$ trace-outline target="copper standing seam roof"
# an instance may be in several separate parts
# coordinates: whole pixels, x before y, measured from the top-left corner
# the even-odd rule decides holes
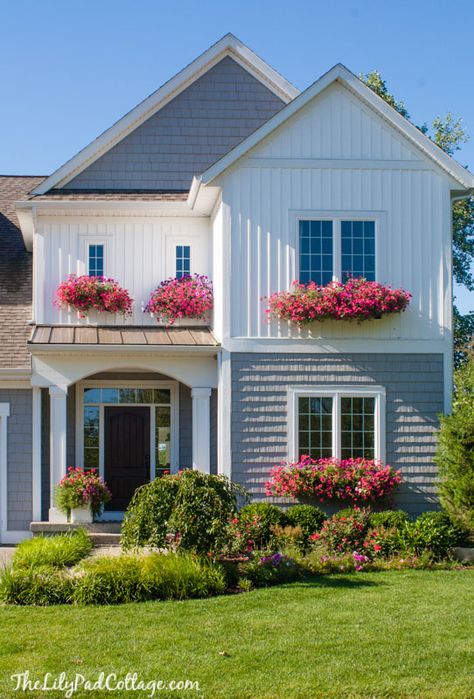
[[[110,326],[61,326],[41,325],[34,328],[29,345],[123,345],[162,346],[164,345],[197,347],[217,347],[218,343],[208,327],[184,327]]]

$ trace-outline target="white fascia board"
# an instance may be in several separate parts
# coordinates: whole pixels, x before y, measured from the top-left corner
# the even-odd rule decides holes
[[[77,356],[104,354],[129,356],[138,355],[156,356],[156,355],[173,357],[177,355],[184,355],[193,356],[197,354],[202,355],[213,356],[219,353],[221,349],[220,345],[193,346],[191,345],[184,346],[174,345],[129,345],[69,344],[50,344],[28,343],[28,350],[33,356],[52,355],[79,355]]]
[[[419,149],[465,189],[471,189],[474,185],[474,176],[456,161],[444,152],[416,127],[385,102],[342,64],[337,64],[253,133],[204,172],[200,178],[203,184],[207,185],[212,183],[215,179],[296,113],[333,83],[338,81],[363,101],[402,135]]]
[[[210,216],[214,209],[220,194],[220,187],[214,186],[203,186],[199,177],[194,177],[192,183],[189,193],[188,198],[186,202],[190,209],[198,215],[205,216]]]
[[[44,194],[54,187],[60,187],[65,185],[82,171],[168,103],[226,56],[230,56],[275,94],[287,103],[296,97],[300,91],[285,79],[232,34],[227,34],[197,58],[119,120],[32,190],[32,194]]]

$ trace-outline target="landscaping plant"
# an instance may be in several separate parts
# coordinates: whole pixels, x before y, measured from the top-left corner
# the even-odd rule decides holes
[[[272,469],[270,473],[270,479],[265,485],[267,495],[300,498],[313,498],[321,502],[331,503],[348,501],[352,504],[364,504],[387,499],[402,480],[400,472],[378,461],[361,458],[347,459],[324,458],[316,460],[304,454],[297,462],[283,462]]]
[[[56,305],[60,308],[74,308],[83,319],[90,310],[125,315],[131,314],[133,302],[128,291],[124,289],[113,279],[107,277],[82,275],[78,277],[72,273],[68,279],[60,284],[56,292]]]
[[[89,507],[94,517],[100,515],[103,510],[104,506],[111,498],[111,494],[107,486],[103,480],[98,474],[96,469],[85,470],[79,467],[69,467],[66,475],[61,480],[56,489],[55,499],[57,507],[67,515],[69,521],[71,509],[85,507]]]
[[[77,529],[69,532],[48,536],[36,536],[31,539],[23,541],[16,547],[13,558],[13,565],[16,569],[35,568],[42,566],[50,566],[54,568],[62,568],[76,564],[90,553],[92,544],[89,534],[83,529]]]
[[[401,289],[396,289],[361,278],[350,278],[345,282],[331,282],[325,286],[320,286],[313,282],[305,284],[294,282],[292,289],[275,293],[268,298],[269,306],[267,310],[268,317],[293,322],[300,326],[316,321],[322,321],[326,319],[354,320],[359,321],[380,318],[384,315],[403,312],[410,302],[411,294]]]
[[[213,296],[212,283],[206,276],[196,274],[192,276],[188,275],[178,278],[171,278],[164,280],[152,294],[144,309],[144,311],[171,325],[177,320],[182,318],[193,319],[203,318],[213,307]]]

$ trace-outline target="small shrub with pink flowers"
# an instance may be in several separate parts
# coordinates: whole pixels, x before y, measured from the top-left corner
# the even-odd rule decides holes
[[[102,512],[104,505],[111,499],[111,494],[106,484],[93,468],[87,472],[83,468],[75,467],[69,467],[67,473],[58,484],[56,491],[56,503],[58,508],[65,513],[69,519],[71,510],[75,508],[86,507],[90,507],[92,513],[95,517]]]
[[[313,498],[325,503],[338,502],[348,502],[352,504],[363,504],[388,498],[401,481],[401,473],[378,461],[361,458],[340,460],[332,458],[315,460],[305,454],[296,462],[282,462],[271,470],[270,479],[265,485],[267,495],[297,498]]]
[[[196,274],[192,276],[184,276],[180,278],[171,278],[164,280],[152,294],[144,310],[161,321],[171,325],[178,319],[202,319],[213,307],[213,293],[212,284],[206,276]]]
[[[131,313],[133,302],[127,290],[122,288],[116,281],[110,278],[84,275],[78,277],[74,274],[69,276],[67,280],[62,282],[57,289],[55,305],[60,308],[72,308],[79,312],[80,317],[84,317],[92,310],[117,314],[127,315]]]
[[[365,320],[378,319],[388,314],[400,313],[406,309],[411,299],[411,294],[403,289],[395,289],[373,281],[368,281],[362,278],[350,278],[345,282],[332,282],[325,286],[320,286],[312,282],[304,284],[295,281],[291,290],[274,293],[269,297],[267,313],[270,318],[289,321],[301,326],[316,321],[322,321],[328,319],[354,320],[359,322]]]

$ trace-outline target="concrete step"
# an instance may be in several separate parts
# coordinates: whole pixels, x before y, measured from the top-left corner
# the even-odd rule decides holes
[[[90,537],[95,548],[106,547],[116,547],[120,546],[120,534],[108,533],[104,533],[90,532]]]
[[[121,524],[120,522],[96,522],[89,524],[85,524],[50,522],[32,522],[30,525],[30,530],[34,535],[41,534],[49,534],[62,533],[81,528],[85,528],[89,533],[108,534],[120,534]]]

